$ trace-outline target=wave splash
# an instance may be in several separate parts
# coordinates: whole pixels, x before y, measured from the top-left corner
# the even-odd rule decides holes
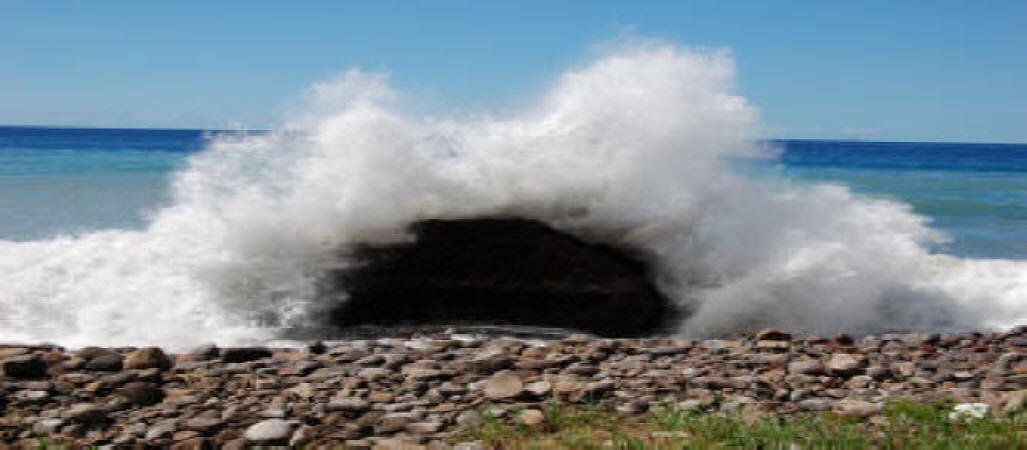
[[[734,63],[727,54],[654,43],[624,48],[562,75],[534,106],[514,116],[435,118],[407,114],[384,75],[352,71],[310,89],[310,107],[269,135],[215,141],[173,178],[173,203],[155,213],[144,231],[111,230],[34,242],[0,242],[0,340],[84,345],[153,344],[181,348],[205,342],[234,344],[272,340],[283,329],[312,323],[331,305],[318,304],[317,277],[352,263],[338,255],[354,244],[390,244],[410,239],[407,228],[414,221],[503,215],[531,218],[582,237],[638,250],[655,269],[657,286],[684,310],[693,311],[677,328],[682,335],[708,336],[772,326],[813,333],[866,333],[905,329],[936,330],[1007,326],[1027,321],[1027,262],[963,259],[929,253],[927,246],[943,238],[905,204],[857,195],[840,186],[794,184],[786,180],[752,179],[725,168],[726,159],[773,157],[772,150],[757,144],[758,111],[733,91]]]

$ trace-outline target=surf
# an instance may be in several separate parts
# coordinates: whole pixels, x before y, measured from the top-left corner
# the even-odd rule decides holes
[[[960,258],[932,253],[930,247],[946,238],[904,203],[855,194],[843,186],[747,176],[731,169],[730,161],[775,158],[775,150],[761,141],[758,109],[736,92],[734,62],[728,53],[655,43],[625,45],[561,75],[532,103],[517,113],[486,115],[422,115],[404,106],[403,94],[390,87],[387,75],[353,70],[308,89],[306,105],[267,134],[216,139],[174,175],[168,206],[154,212],[142,231],[114,229],[26,242],[0,241],[0,341],[53,342],[69,346],[154,344],[176,349],[213,341],[225,345],[264,342],[298,328],[319,328],[346,297],[346,285],[327,297],[321,284],[326,274],[360,266],[352,248],[412,243],[415,223],[490,217],[514,217],[534,221],[585,241],[627,250],[645,264],[650,282],[682,314],[662,333],[698,337],[716,336],[774,326],[800,333],[875,333],[900,330],[941,331],[1006,327],[1027,322],[1027,262]]]

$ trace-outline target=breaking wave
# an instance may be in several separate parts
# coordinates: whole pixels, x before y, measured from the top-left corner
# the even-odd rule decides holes
[[[773,157],[773,149],[757,142],[758,112],[733,90],[734,64],[729,54],[651,43],[624,47],[564,74],[530,108],[507,116],[425,117],[407,112],[384,74],[351,71],[309,90],[309,106],[269,134],[215,141],[174,177],[171,204],[154,213],[143,231],[111,230],[30,242],[0,242],[0,340],[80,345],[151,344],[180,348],[206,342],[233,344],[271,340],[286,328],[314,324],[329,306],[318,303],[318,276],[354,263],[339,255],[355,244],[390,244],[410,239],[408,225],[421,220],[497,216],[527,217],[586,239],[632,249],[645,257],[663,294],[690,313],[675,328],[685,336],[710,336],[771,326],[812,333],[870,333],[903,329],[940,330],[1007,326],[1027,322],[1027,262],[965,259],[931,253],[927,247],[943,238],[905,204],[857,195],[840,186],[799,184],[780,179],[747,177],[727,168],[731,160]]]

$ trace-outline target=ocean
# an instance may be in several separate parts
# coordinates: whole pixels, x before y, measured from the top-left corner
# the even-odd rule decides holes
[[[1002,329],[1027,322],[1027,145],[854,142],[850,141],[760,141],[759,110],[734,91],[734,66],[729,56],[665,46],[621,50],[565,72],[517,113],[425,115],[405,107],[385,76],[353,70],[317,87],[271,132],[243,134],[189,130],[104,130],[5,127],[0,130],[0,342],[53,342],[68,346],[153,344],[177,350],[205,343],[244,345],[291,337],[328,338],[343,325],[330,314],[351,297],[344,277],[332,284],[330,277],[363,266],[359,248],[409,243],[412,223],[511,216],[542,224],[567,235],[601,244],[638,260],[647,283],[669,306],[658,333],[697,338],[731,336],[768,327],[818,335]],[[506,303],[491,308],[525,307]]]
[[[949,239],[932,247],[935,252],[967,257],[1027,260],[1027,144],[938,143],[817,140],[777,140],[770,143],[781,152],[776,158],[745,167],[754,174],[779,176],[810,183],[832,183],[848,187],[856,192],[910,204],[915,212],[930,219],[931,226],[945,233]],[[238,135],[238,132],[191,130],[59,128],[1,126],[0,139],[0,239],[15,241],[37,240],[104,229],[143,229],[149,214],[169,202],[169,185],[173,172],[184,167],[189,157],[203,150],[212,138]]]

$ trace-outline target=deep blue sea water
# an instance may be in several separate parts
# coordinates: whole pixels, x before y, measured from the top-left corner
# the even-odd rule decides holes
[[[168,201],[167,188],[173,171],[184,164],[189,155],[202,149],[213,133],[197,130],[74,129],[33,127],[0,127],[0,240],[38,240],[56,235],[108,228],[141,228],[147,214]],[[939,246],[935,251],[973,257],[1027,259],[1027,144],[894,143],[878,142],[811,140],[776,141],[782,151],[779,159],[758,169],[809,182],[830,182],[850,186],[854,191],[910,203],[917,212],[930,217],[934,226],[952,236],[952,242]]]

